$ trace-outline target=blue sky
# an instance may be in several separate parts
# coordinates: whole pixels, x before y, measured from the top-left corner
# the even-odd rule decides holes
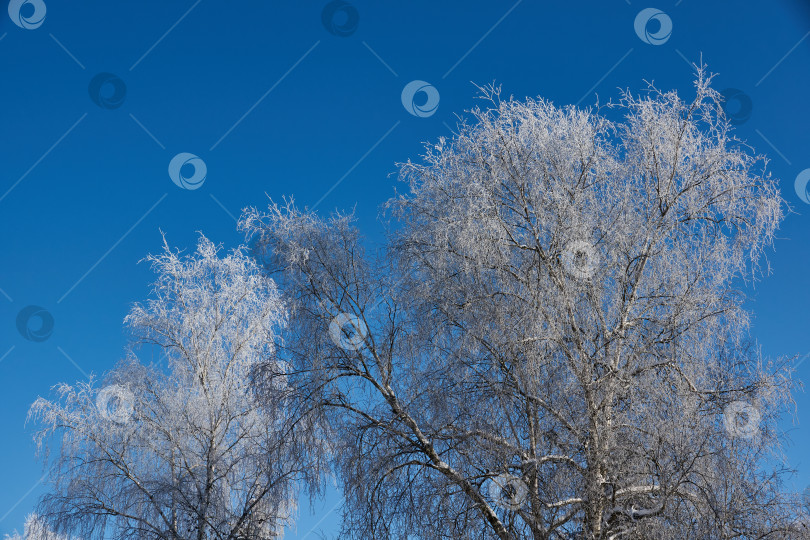
[[[248,0],[238,3],[213,0],[115,1],[11,0],[15,20],[0,9],[0,254],[0,535],[19,527],[37,499],[42,468],[35,459],[25,416],[29,404],[58,381],[71,381],[112,368],[127,342],[121,323],[132,302],[145,298],[152,273],[139,259],[160,247],[160,229],[174,246],[192,247],[198,230],[229,247],[241,241],[233,220],[245,206],[264,206],[268,196],[294,195],[298,202],[325,211],[356,206],[361,226],[373,240],[380,233],[376,207],[393,194],[395,162],[418,157],[424,142],[449,134],[457,116],[475,104],[475,83],[498,82],[506,95],[546,97],[558,104],[587,104],[617,96],[617,86],[640,90],[647,80],[692,96],[692,62],[702,56],[717,76],[716,89],[737,88],[751,103],[750,117],[740,123],[737,134],[771,158],[771,169],[796,212],[788,217],[770,260],[774,273],[749,291],[755,316],[754,334],[769,356],[810,353],[808,269],[810,265],[810,208],[794,192],[794,178],[809,165],[810,7],[797,0],[750,0],[733,4],[720,0],[662,0],[651,4],[634,0],[461,2],[350,0],[324,20],[325,0]],[[810,464],[802,448],[810,448],[810,398],[797,394],[797,420],[784,423],[793,442],[786,455],[798,472],[792,486],[802,490],[810,481]],[[335,532],[339,495],[332,490],[310,513],[304,503],[296,538],[304,538],[314,526],[328,534]],[[203,183],[186,190],[172,182],[168,163],[181,152],[197,156],[208,170]],[[26,339],[17,329],[17,315],[28,305],[42,306],[54,319],[47,340]],[[415,79],[432,85],[439,106],[417,117],[403,107],[402,90]],[[660,22],[649,21],[650,44],[637,34],[633,22],[642,8],[657,8],[673,24],[670,37],[655,45]],[[810,379],[810,361],[797,367],[798,378]],[[179,170],[186,179],[195,175],[192,163]]]

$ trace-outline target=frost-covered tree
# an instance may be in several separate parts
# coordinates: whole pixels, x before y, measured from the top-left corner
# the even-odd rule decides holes
[[[36,513],[31,513],[26,518],[24,526],[24,531],[22,535],[16,532],[12,535],[5,535],[4,540],[74,540],[67,536],[54,533],[40,517]]]
[[[241,249],[219,257],[218,247],[202,236],[195,252],[185,256],[166,247],[160,255],[147,257],[158,275],[150,301],[135,305],[125,320],[133,334],[133,344],[167,358],[167,367],[141,364],[133,353],[98,385],[92,381],[56,387],[57,399],[37,399],[29,415],[40,426],[34,437],[41,448],[54,454],[50,460],[50,489],[40,503],[39,512],[56,531],[79,534],[88,539],[267,539],[280,537],[295,508],[301,480],[317,470],[317,464],[307,463],[308,447],[301,425],[290,424],[284,395],[289,391],[281,377],[273,389],[264,388],[261,405],[251,387],[251,373],[256,365],[277,365],[273,342],[287,315],[275,285]]]
[[[339,432],[335,453],[346,494],[345,533],[356,538],[710,539],[794,537],[792,500],[781,491],[780,435],[775,422],[791,400],[792,379],[784,365],[768,363],[748,336],[743,287],[763,273],[764,252],[772,243],[786,206],[761,157],[731,135],[719,97],[701,68],[691,101],[651,87],[642,97],[624,93],[618,102],[598,109],[559,108],[542,99],[501,99],[497,88],[483,89],[488,107],[475,109],[454,138],[427,147],[423,162],[401,164],[400,173],[410,190],[386,204],[394,222],[388,243],[369,254],[349,214],[322,219],[291,204],[245,213],[242,223],[265,266],[287,292],[292,317],[283,352],[294,368],[301,398],[324,406]]]

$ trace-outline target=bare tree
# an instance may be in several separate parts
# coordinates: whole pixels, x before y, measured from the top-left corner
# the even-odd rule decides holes
[[[158,275],[150,301],[135,305],[126,319],[136,342],[166,356],[168,368],[141,365],[133,355],[107,375],[101,388],[92,381],[57,386],[57,400],[37,399],[29,414],[41,426],[35,437],[40,449],[57,454],[50,462],[50,490],[42,499],[39,512],[57,531],[79,534],[88,539],[267,539],[280,537],[293,512],[301,479],[317,471],[317,463],[305,463],[309,446],[298,428],[287,421],[284,378],[276,378],[276,388],[265,389],[261,406],[251,390],[250,377],[255,365],[284,367],[276,361],[273,342],[287,315],[274,282],[266,277],[252,259],[238,249],[220,258],[217,247],[202,236],[195,252],[184,257],[166,246],[162,254],[148,257]]]
[[[368,255],[350,214],[322,219],[289,203],[266,212],[248,211],[241,221],[259,257],[288,294],[291,318],[283,352],[294,368],[301,398],[328,410],[339,433],[335,454],[346,493],[345,533],[356,538],[672,538],[786,538],[793,535],[791,499],[781,491],[782,465],[776,420],[789,404],[793,382],[785,365],[767,362],[749,338],[741,288],[763,272],[763,253],[772,243],[786,206],[762,159],[733,137],[709,77],[700,68],[692,101],[653,89],[640,98],[624,92],[620,101],[598,110],[556,107],[543,99],[501,99],[497,88],[482,89],[489,108],[475,110],[453,139],[427,146],[423,162],[401,164],[400,173],[410,190],[386,204],[394,223],[388,244]]]

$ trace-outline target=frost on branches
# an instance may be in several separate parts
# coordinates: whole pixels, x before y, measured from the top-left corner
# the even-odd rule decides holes
[[[304,462],[303,440],[285,420],[287,387],[279,377],[274,388],[264,391],[261,405],[251,387],[251,373],[257,365],[277,365],[274,341],[287,316],[275,284],[241,249],[220,257],[216,246],[202,236],[194,253],[183,257],[166,246],[162,253],[148,258],[158,276],[149,302],[135,305],[126,319],[135,344],[166,359],[167,367],[142,365],[133,353],[98,384],[94,380],[56,387],[56,400],[38,399],[31,408],[30,416],[40,428],[35,437],[50,466],[50,489],[40,504],[39,512],[56,531],[81,535],[84,539],[268,539],[280,537],[291,517],[302,478],[311,470]]]
[[[282,351],[300,376],[298,399],[323,407],[341,435],[336,441],[340,475],[346,494],[345,535],[354,538],[647,539],[796,538],[795,501],[781,491],[780,440],[775,421],[792,399],[790,371],[763,359],[749,338],[741,288],[768,269],[763,260],[786,209],[775,182],[765,170],[765,160],[732,136],[717,93],[701,68],[692,100],[652,88],[640,98],[625,92],[618,102],[596,110],[557,107],[542,99],[502,99],[495,88],[484,89],[485,108],[475,110],[453,139],[428,146],[423,161],[399,166],[409,190],[386,204],[393,229],[383,250],[368,252],[349,214],[323,219],[288,204],[245,214],[242,223],[264,264],[280,283],[292,312]]]
[[[32,513],[27,516],[25,522],[23,536],[16,532],[12,536],[5,535],[4,540],[77,540],[67,536],[54,533],[38,515]]]

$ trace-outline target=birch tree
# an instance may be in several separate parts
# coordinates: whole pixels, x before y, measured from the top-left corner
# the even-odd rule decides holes
[[[767,361],[749,335],[743,288],[768,270],[764,252],[771,246],[786,207],[764,159],[732,135],[710,77],[700,68],[692,100],[652,88],[639,97],[625,91],[617,102],[595,109],[560,108],[543,99],[502,99],[496,87],[483,88],[484,108],[476,108],[454,137],[427,146],[422,160],[398,166],[408,191],[387,202],[385,216],[393,222],[386,244],[369,253],[349,213],[322,218],[288,203],[245,213],[241,223],[261,261],[287,293],[292,318],[282,352],[295,369],[300,398],[324,406],[339,434],[335,455],[346,494],[345,535],[356,538],[709,539],[795,537],[795,507],[780,485],[784,471],[776,421],[786,409],[794,383],[784,363]]]
[[[219,257],[218,247],[202,236],[194,253],[184,256],[164,245],[164,252],[147,258],[158,275],[149,302],[134,305],[126,319],[134,344],[165,359],[167,367],[140,363],[133,352],[102,380],[57,385],[55,399],[38,399],[31,408],[30,417],[38,426],[35,439],[49,464],[49,489],[40,504],[39,512],[56,531],[76,533],[87,539],[266,539],[279,538],[292,517],[301,480],[318,467],[306,461],[309,447],[300,428],[287,423],[284,380],[277,377],[274,389],[264,389],[261,405],[250,388],[251,373],[255,365],[277,366],[274,337],[286,321],[286,312],[274,282],[240,249]]]

